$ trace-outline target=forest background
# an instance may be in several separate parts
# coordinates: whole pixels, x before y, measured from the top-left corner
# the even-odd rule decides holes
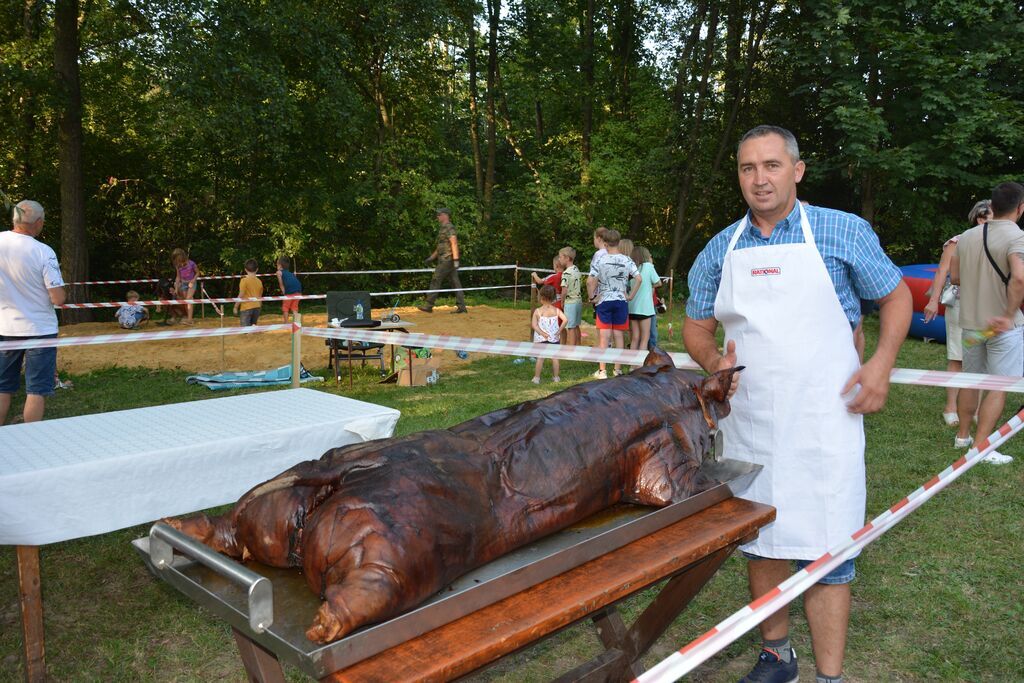
[[[35,198],[48,209],[47,241],[57,249],[68,281],[168,274],[170,249],[183,245],[208,273],[238,273],[245,258],[256,257],[267,270],[278,253],[294,255],[303,270],[416,267],[434,246],[434,207],[449,206],[460,232],[464,264],[523,263],[545,265],[557,247],[570,243],[589,257],[591,229],[605,224],[652,248],[658,270],[684,272],[710,236],[740,216],[744,206],[735,181],[735,142],[751,126],[770,122],[794,130],[809,168],[799,194],[813,203],[856,212],[871,222],[896,263],[933,262],[944,239],[966,227],[966,211],[999,180],[1024,178],[1024,4],[1010,0],[487,0],[321,0],[0,0],[0,188],[10,199]],[[71,300],[90,300],[85,288],[74,288]]]

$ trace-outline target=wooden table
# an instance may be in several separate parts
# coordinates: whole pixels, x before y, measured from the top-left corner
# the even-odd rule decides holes
[[[0,545],[15,545],[24,641],[25,677],[29,682],[46,681],[42,596],[40,588],[39,545],[99,534],[234,501],[252,486],[303,460],[317,458],[331,447],[391,436],[401,413],[397,410],[327,393],[302,388],[235,396],[0,427]],[[147,439],[138,439],[137,430],[146,431]],[[137,431],[122,429],[127,424],[133,425]]]
[[[772,507],[732,497],[646,537],[492,605],[321,679],[322,683],[390,683],[398,681],[446,681],[461,677],[549,636],[583,619],[591,618],[606,649],[602,654],[560,677],[557,681],[609,681],[630,680],[643,671],[639,660],[691,601],[738,545],[756,537],[760,528],[774,519],[776,511]],[[250,681],[257,683],[281,683],[285,680],[280,663],[273,654],[235,630],[235,637]],[[627,629],[615,604],[667,578],[666,582],[648,608]]]

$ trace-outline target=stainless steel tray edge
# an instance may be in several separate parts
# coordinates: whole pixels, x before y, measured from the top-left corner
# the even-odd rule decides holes
[[[559,550],[544,550],[545,542],[550,546],[553,538],[572,529],[562,531],[516,551],[468,574],[458,581],[473,581],[472,576],[495,566],[510,565],[509,569],[491,578],[445,595],[446,590],[426,604],[383,623],[369,626],[333,643],[317,646],[303,637],[297,642],[282,636],[277,623],[259,634],[250,627],[248,614],[180,571],[196,563],[176,555],[171,567],[163,569],[154,566],[150,559],[148,537],[131,542],[155,575],[163,579],[255,641],[315,678],[320,678],[508,597],[634,541],[726,499],[743,490],[761,469],[760,465],[735,460],[707,461],[702,468],[707,475],[723,482],[706,491],[664,508],[657,509]],[[278,587],[275,583],[275,605],[278,598]],[[312,621],[313,612],[307,615],[307,623]],[[531,561],[530,555],[541,555]]]

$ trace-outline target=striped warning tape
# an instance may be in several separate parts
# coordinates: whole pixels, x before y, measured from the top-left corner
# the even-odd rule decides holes
[[[412,347],[436,348],[479,353],[489,353],[501,355],[529,356],[570,360],[642,365],[649,352],[623,349],[602,349],[586,346],[566,346],[495,339],[471,338],[442,335],[377,331],[355,328],[315,328],[303,327],[302,334],[309,336],[391,344]],[[671,357],[677,367],[697,369],[697,364],[685,353],[671,353]]]
[[[298,327],[291,323],[270,325],[223,328],[205,328],[152,332],[126,332],[122,333],[86,336],[76,336],[53,338],[37,338],[20,341],[0,341],[0,351],[4,351],[50,347],[58,347],[137,342],[143,341],[201,337],[214,337],[236,335],[242,335],[281,331],[298,331]]]
[[[654,683],[671,682],[688,673],[778,610],[788,604],[849,558],[856,556],[861,550],[897,524],[1024,427],[1024,408],[1006,423],[936,476],[892,506],[855,533],[846,541],[831,549],[812,563],[764,595],[745,606],[707,632],[633,680],[639,683]]]
[[[593,347],[569,346],[489,339],[416,334],[401,337],[401,342],[392,335],[403,333],[377,331],[355,328],[304,328],[303,333],[316,336],[423,347],[471,351],[507,355],[516,355],[573,360],[641,365],[647,356],[647,351],[607,349],[603,351]],[[1024,394],[1024,378],[972,373],[958,373],[896,368],[891,372],[890,381],[895,384],[982,389]],[[698,369],[698,365],[686,353],[671,353],[672,360],[679,368]]]
[[[345,271],[327,271],[305,272],[296,272],[296,275],[351,275],[374,274],[413,273],[433,272],[435,268],[432,267],[428,268],[377,270]],[[516,268],[515,264],[508,265],[476,266],[465,266],[459,265],[458,272],[471,271],[507,270]]]
[[[416,269],[364,270],[342,271],[304,271],[294,273],[298,275],[358,275],[433,272],[434,268],[418,268]],[[69,282],[65,285],[95,285],[118,284],[150,283],[158,282],[160,278],[138,278],[134,279],[123,279],[101,280]],[[460,266],[459,271],[479,271],[516,269],[515,263],[508,265],[476,266]],[[231,275],[210,275],[200,276],[197,280],[209,280],[240,279],[245,274],[233,274]],[[257,274],[257,277],[276,277],[276,272]]]
[[[245,298],[241,297],[189,299],[145,300],[139,300],[134,303],[146,306],[150,305],[205,304],[245,302],[278,301],[297,299],[325,299],[327,295],[285,295],[281,296],[273,296]],[[119,302],[102,302],[65,304],[54,307],[60,309],[82,309],[115,308],[130,302],[117,301]]]
[[[326,299],[326,294],[312,294],[308,295],[289,295],[254,297],[227,297],[191,299],[139,300],[134,303],[146,306],[186,304],[205,304],[280,301],[288,299],[313,300],[318,299]],[[445,293],[461,291],[474,291],[530,287],[523,283],[522,285],[506,285],[441,289],[409,290],[399,291],[369,292],[370,296],[381,296],[434,293]],[[112,302],[98,302],[63,304],[54,307],[58,309],[85,309],[116,308],[130,302],[120,301]]]

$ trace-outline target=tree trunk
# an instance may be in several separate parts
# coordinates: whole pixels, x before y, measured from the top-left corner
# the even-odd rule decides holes
[[[23,124],[21,159],[21,179],[17,184],[29,191],[31,187],[31,179],[34,173],[32,162],[32,142],[36,137],[36,124],[34,94],[30,89],[26,88],[19,105]],[[31,44],[35,42],[39,34],[42,3],[38,0],[26,0],[23,10],[23,34],[27,43]],[[31,71],[36,65],[26,60],[22,65],[25,71]]]
[[[619,0],[615,5],[612,54],[612,61],[614,96],[614,105],[617,113],[624,118],[628,118],[630,107],[630,74],[635,48],[635,0]]]
[[[697,162],[696,147],[699,140],[703,122],[703,114],[708,100],[708,87],[714,56],[719,16],[718,5],[714,4],[712,8],[706,35],[703,59],[703,68],[687,142],[684,148],[684,157],[687,161],[687,169],[683,175],[677,195],[676,213],[671,251],[667,269],[672,270],[676,268],[685,242],[688,237],[686,233],[686,212]]]
[[[726,153],[733,146],[735,126],[741,104],[746,98],[750,88],[755,63],[760,52],[760,46],[766,32],[775,0],[766,0],[760,22],[757,15],[759,9],[758,0],[755,0],[751,13],[746,48],[746,56],[742,78],[737,78],[738,82],[732,92],[730,109],[719,141],[719,145],[704,187],[697,195],[707,200],[709,187],[718,180],[718,175]],[[692,217],[680,240],[684,247],[696,227],[696,219]]]
[[[470,135],[474,164],[476,196],[478,203],[482,201],[484,185],[482,161],[479,138],[478,119],[477,86],[477,32],[475,22],[476,17],[475,10],[470,10],[467,26],[468,49],[467,53],[469,76]]]
[[[495,183],[496,148],[496,121],[495,110],[497,58],[497,45],[501,0],[487,0],[488,22],[489,26],[488,37],[488,54],[486,112],[487,122],[487,163],[484,186],[483,212],[485,225],[490,223],[493,205],[493,191]]]
[[[61,264],[66,281],[83,281],[88,279],[88,249],[85,226],[82,166],[82,103],[79,73],[79,0],[56,0],[54,12],[54,57],[60,105],[59,117],[58,148],[61,207]],[[88,310],[64,310],[63,322],[83,322],[90,318]],[[85,286],[68,287],[68,303],[85,302],[87,294]]]
[[[679,52],[677,59],[677,72],[675,85],[673,91],[673,101],[674,109],[678,112],[682,112],[685,86],[689,78],[689,67],[691,60],[691,55],[695,49],[700,33],[710,0],[705,0],[695,7],[690,32]]]
[[[593,227],[593,210],[589,195],[591,151],[591,140],[593,121],[594,59],[594,22],[595,0],[584,0],[584,16],[581,25],[583,44],[581,67],[583,78],[581,149],[581,171],[580,182],[582,189],[582,202],[586,219],[589,226]]]
[[[873,173],[869,170],[865,170],[861,176],[861,203],[860,216],[866,221],[873,226],[874,225],[876,209],[875,202],[874,182]]]

